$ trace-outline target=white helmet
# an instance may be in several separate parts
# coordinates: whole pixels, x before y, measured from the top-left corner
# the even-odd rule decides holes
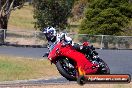
[[[55,40],[57,35],[56,29],[52,27],[47,27],[47,28],[44,28],[43,32],[45,35],[48,41],[53,41],[53,42],[57,40]],[[54,41],[53,40],[54,40]]]

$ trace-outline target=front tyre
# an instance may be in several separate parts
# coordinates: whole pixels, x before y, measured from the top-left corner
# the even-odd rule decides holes
[[[80,76],[79,78],[78,76],[77,83],[80,85],[84,85],[86,82],[86,80],[84,76]]]
[[[63,58],[59,59],[56,63],[56,66],[60,74],[68,80],[71,81],[76,81],[77,79],[76,74],[77,76],[77,71],[75,67],[75,63],[69,59],[67,58]]]

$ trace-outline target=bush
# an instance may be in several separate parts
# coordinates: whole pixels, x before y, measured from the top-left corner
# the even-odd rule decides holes
[[[80,27],[80,31],[79,31],[80,33],[95,34],[112,35],[120,35],[124,32],[124,28],[126,27],[130,20],[132,16],[132,7],[131,3],[128,3],[128,0],[110,0],[112,1],[106,0],[92,0],[90,3],[89,7],[87,8],[86,9],[85,13],[85,17],[82,22]]]

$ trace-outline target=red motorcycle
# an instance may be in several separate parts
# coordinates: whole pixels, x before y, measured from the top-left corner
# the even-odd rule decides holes
[[[51,61],[51,63],[54,63],[56,66],[59,72],[62,76],[65,77],[67,80],[74,81],[77,80],[78,77],[81,75],[87,75],[87,74],[109,74],[110,73],[110,70],[109,67],[107,65],[103,60],[98,57],[98,53],[95,51],[95,49],[91,46],[86,45],[86,42],[81,46],[80,47],[85,47],[85,50],[82,50],[82,51],[85,51],[84,53],[83,52],[81,52],[74,47],[71,44],[66,43],[63,39],[62,41],[59,42],[57,44],[55,44],[51,52],[49,53],[48,58]],[[85,52],[87,52],[86,54]]]

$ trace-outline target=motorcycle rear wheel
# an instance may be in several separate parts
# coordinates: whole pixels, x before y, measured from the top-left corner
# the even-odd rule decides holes
[[[71,81],[76,81],[77,79],[77,71],[75,67],[75,63],[71,60],[67,58],[63,58],[59,59],[56,63],[56,66],[60,74],[68,80]],[[68,65],[70,64],[72,67],[71,69]]]
[[[110,69],[106,63],[101,59],[99,57],[99,63],[101,63],[101,64],[98,70],[97,74],[110,74]],[[107,70],[102,70],[105,69]]]

